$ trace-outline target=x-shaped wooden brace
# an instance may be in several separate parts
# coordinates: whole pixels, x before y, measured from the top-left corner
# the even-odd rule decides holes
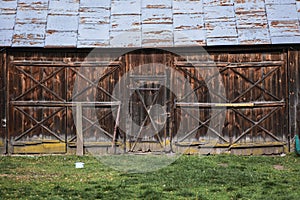
[[[253,124],[254,125],[250,127],[242,133],[241,134],[241,135],[234,140],[233,144],[237,142],[248,133],[254,128],[257,127],[264,131],[268,134],[273,138],[278,141],[280,141],[280,139],[275,136],[275,135],[265,128],[259,125],[269,117],[275,112],[281,108],[279,107],[274,107],[268,114],[263,117],[258,121],[257,122],[250,119],[242,113],[236,109],[232,108],[233,111],[237,113],[245,119]]]
[[[91,121],[93,120],[86,118],[88,117],[83,116],[83,119],[87,121],[90,124],[82,130],[83,133],[93,127],[96,127],[97,128],[110,138],[111,138],[112,140],[113,136],[99,126],[95,124],[97,124],[100,121],[108,116],[115,110],[116,110],[116,108],[112,108],[112,111],[108,112],[103,116],[101,118],[94,121]],[[77,136],[76,135],[72,137],[67,141],[69,142],[73,141]]]
[[[113,69],[109,71],[100,77],[93,81],[88,78],[83,74],[79,71],[75,69],[71,68],[69,68],[73,71],[84,80],[90,84],[90,85],[79,92],[77,94],[73,96],[71,100],[75,99],[82,94],[91,88],[94,87],[100,90],[113,99],[113,100],[118,101],[120,101],[113,96],[107,91],[103,88],[98,85],[99,81],[103,80],[105,77],[109,75],[115,71],[120,67],[118,65],[117,67],[113,67]]]
[[[222,68],[216,73],[211,76],[204,81],[200,81],[199,79],[183,68],[182,67],[178,67],[178,69],[179,69],[189,76],[191,78],[196,81],[199,85],[191,91],[184,95],[182,98],[178,99],[178,101],[182,101],[192,94],[197,90],[204,86],[207,87],[207,84],[216,77],[220,75],[220,73],[224,72],[225,71],[230,67],[226,66]],[[227,101],[226,97],[223,96],[219,94],[212,90],[209,92],[217,96],[222,99],[222,100]]]
[[[227,140],[222,136],[215,130],[208,125],[207,124],[213,119],[224,111],[222,108],[220,111],[219,111],[215,113],[215,114],[205,121],[204,122],[202,121],[198,118],[197,118],[188,112],[184,109],[182,109],[182,110],[194,119],[200,123],[201,124],[190,131],[182,138],[180,138],[179,142],[183,142],[184,140],[190,136],[196,131],[202,127],[205,127],[209,129],[210,130],[220,138],[224,141],[226,142],[230,142]]]
[[[15,107],[19,112],[23,114],[30,119],[35,123],[35,125],[29,129],[28,129],[20,135],[14,139],[16,140],[15,141],[19,140],[21,138],[25,135],[32,131],[33,130],[40,126],[41,127],[48,131],[51,134],[61,141],[64,142],[64,139],[60,137],[54,132],[44,125],[42,124],[48,120],[56,114],[61,111],[65,109],[63,108],[61,108],[54,112],[52,114],[40,121],[39,121],[34,118],[29,114],[23,110],[18,107]]]
[[[18,70],[31,79],[36,85],[30,88],[20,95],[13,100],[17,100],[21,98],[36,88],[40,86],[46,90],[48,92],[54,96],[61,101],[65,101],[63,99],[54,92],[48,88],[42,83],[44,83],[49,80],[54,76],[64,70],[65,68],[63,67],[56,70],[48,76],[44,78],[40,81],[37,80],[31,75],[25,71],[20,67],[16,67],[17,71]]]
[[[279,101],[282,99],[280,99],[258,85],[259,84],[265,80],[267,78],[273,73],[279,69],[281,68],[277,66],[278,67],[274,67],[276,68],[270,71],[261,79],[255,82],[254,82],[250,80],[245,76],[233,68],[230,69],[234,72],[234,73],[239,75],[241,77],[246,81],[252,84],[251,87],[248,88],[239,95],[233,100],[230,102],[234,103],[235,102],[241,97],[251,90],[255,87],[256,87],[273,98]]]

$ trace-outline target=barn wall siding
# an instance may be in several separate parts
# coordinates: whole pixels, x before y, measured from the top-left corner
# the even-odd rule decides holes
[[[214,95],[208,98],[206,88],[201,86],[201,80],[206,77],[200,77],[190,65],[201,68],[208,58],[200,55],[194,55],[184,59],[164,51],[150,50],[143,50],[129,53],[121,57],[116,61],[113,54],[103,52],[101,57],[94,56],[86,66],[90,71],[89,75],[78,75],[82,63],[91,50],[53,49],[36,50],[32,49],[19,49],[9,48],[6,54],[1,51],[0,89],[3,88],[0,101],[2,119],[8,118],[8,144],[5,140],[6,129],[1,126],[0,133],[1,142],[0,147],[1,153],[5,153],[7,144],[9,153],[75,153],[76,147],[76,129],[72,112],[73,91],[75,78],[79,76],[84,81],[90,84],[94,82],[90,88],[81,92],[76,98],[87,105],[93,91],[97,93],[99,102],[106,101],[110,98],[100,88],[111,93],[117,80],[125,73],[136,66],[154,63],[162,63],[172,67],[182,73],[196,89],[197,95],[203,97],[200,101],[209,104],[201,106],[200,124],[210,120],[209,107],[214,106]],[[300,75],[299,64],[299,49],[281,48],[246,48],[242,51],[233,48],[229,51],[223,48],[209,49],[209,56],[215,63],[222,76],[226,90],[227,108],[224,114],[226,118],[223,125],[214,127],[211,131],[219,134],[219,140],[212,153],[218,153],[228,150],[235,154],[263,154],[282,153],[292,144],[295,134],[299,134],[300,115],[299,96],[299,79]],[[172,120],[168,121],[168,126],[161,132],[146,143],[124,137],[124,132],[117,133],[117,142],[115,146],[119,151],[138,150],[144,151],[162,149],[156,137],[166,140],[170,136],[175,141],[173,150],[185,153],[194,153],[200,151],[195,140],[200,141],[209,140],[204,134],[209,128],[203,124],[194,134],[187,130],[181,130],[180,134],[170,135],[177,130],[178,110],[169,110]],[[113,153],[112,144],[115,122],[110,112],[110,106],[101,106],[96,109],[99,114],[93,118],[88,107],[83,110],[83,124],[88,125],[88,129],[83,130],[85,150],[91,150],[100,153]],[[131,98],[135,105],[131,115],[140,123],[146,117],[143,113],[143,105],[138,96]],[[101,63],[106,66],[110,63],[108,71],[102,72],[101,82],[95,84],[99,77],[93,63]],[[187,112],[181,120],[188,126],[195,123]],[[146,86],[145,91],[140,95],[151,98],[151,93],[147,92],[152,86]],[[163,72],[156,71],[154,66],[147,71],[154,74]],[[171,94],[165,93],[159,101],[166,97],[173,98]],[[95,120],[99,122],[103,130],[93,124]],[[181,80],[173,80],[168,81],[178,84]],[[189,148],[182,148],[188,144],[194,144]],[[4,73],[8,65],[8,74]],[[7,105],[8,113],[4,112]],[[6,104],[5,93],[8,99]]]
[[[288,57],[289,79],[289,94],[290,92],[289,99],[289,103],[290,101],[289,108],[289,124],[290,130],[289,128],[291,147],[291,151],[293,151],[294,145],[294,139],[295,135],[299,135],[300,133],[300,80],[300,52],[298,48],[291,48],[288,52]]]
[[[5,64],[6,53],[3,49],[0,53],[0,121],[0,154],[5,153],[6,153],[6,119],[6,111],[5,113],[6,108],[5,89],[5,76],[6,78],[5,71],[6,62]]]

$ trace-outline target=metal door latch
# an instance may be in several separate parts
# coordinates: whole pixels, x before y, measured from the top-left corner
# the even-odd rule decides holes
[[[6,128],[7,122],[6,118],[5,118],[1,120],[1,126],[4,128]]]

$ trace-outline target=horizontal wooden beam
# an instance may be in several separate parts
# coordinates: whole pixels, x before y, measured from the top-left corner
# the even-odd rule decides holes
[[[184,107],[189,108],[187,107],[194,108],[228,108],[233,107],[231,108],[241,107],[245,108],[250,107],[250,108],[257,107],[280,107],[285,106],[286,103],[283,101],[263,101],[261,102],[254,102],[236,103],[201,103],[197,102],[193,103],[189,102],[175,102],[176,107]]]
[[[180,67],[223,67],[234,68],[253,67],[259,67],[278,66],[282,66],[284,63],[284,61],[271,61],[253,62],[236,62],[238,63],[230,62],[222,62],[204,61],[190,61],[192,62],[184,61],[177,61],[176,63],[175,61],[175,66]]]
[[[10,105],[24,107],[75,107],[79,104],[81,104],[83,108],[84,107],[106,107],[117,106],[121,105],[121,102],[119,101],[105,102],[67,102],[49,101],[10,101]]]
[[[43,67],[47,66],[50,67],[99,67],[116,66],[120,66],[122,62],[118,61],[98,61],[90,62],[86,61],[80,62],[72,62],[54,61],[25,61],[15,60],[10,62],[16,66],[24,66]]]

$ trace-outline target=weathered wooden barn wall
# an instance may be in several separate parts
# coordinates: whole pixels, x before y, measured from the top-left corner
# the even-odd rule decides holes
[[[242,49],[208,48],[210,56],[193,54],[184,58],[167,51],[146,49],[130,52],[116,59],[112,52],[107,53],[103,50],[103,55],[89,56],[90,60],[82,64],[90,50],[66,49],[6,49],[6,57],[1,56],[1,80],[7,79],[5,90],[8,102],[8,110],[4,113],[5,103],[4,92],[1,96],[1,116],[7,118],[8,144],[8,153],[74,153],[76,145],[76,130],[72,113],[76,101],[83,103],[83,123],[87,128],[83,130],[85,150],[100,148],[99,152],[112,152],[112,144],[115,122],[111,112],[111,107],[118,105],[115,101],[100,105],[96,109],[97,116],[93,116],[89,104],[92,98],[96,98],[98,102],[107,101],[115,85],[125,73],[142,65],[149,64],[149,74],[162,77],[169,77],[166,81],[178,85],[183,94],[186,89],[180,80],[171,79],[172,75],[165,71],[159,71],[154,63],[160,63],[174,69],[184,76],[193,87],[194,91],[199,99],[198,103],[189,102],[188,98],[184,101],[177,97],[165,88],[161,87],[150,79],[141,92],[142,99],[150,101],[144,103],[137,92],[130,98],[131,108],[131,116],[137,123],[141,123],[146,118],[145,107],[149,106],[154,97],[152,90],[160,90],[159,98],[155,101],[161,104],[167,102],[169,116],[165,125],[160,132],[151,137],[141,134],[137,137],[127,137],[121,129],[115,138],[116,146],[119,150],[132,151],[172,151],[190,153],[197,152],[200,148],[219,147],[212,150],[217,153],[225,150],[237,154],[267,154],[283,152],[299,129],[299,50],[285,47],[271,48],[249,48]],[[221,97],[214,93],[209,96],[207,86],[204,82],[210,80],[208,75],[199,75],[196,71],[211,64],[211,60],[215,63],[225,87],[226,95]],[[90,87],[78,86],[76,96],[73,91],[75,81],[78,77]],[[196,131],[180,129],[176,126],[181,121],[187,127],[196,123]],[[222,116],[226,116],[224,124],[208,124],[214,119]],[[207,131],[219,138],[216,144],[210,143]],[[211,115],[211,109],[219,107],[227,108],[214,116]],[[0,132],[4,148],[5,128],[2,127]],[[99,74],[97,68],[109,66],[107,70]],[[181,107],[189,107],[190,112],[179,116],[184,111]],[[91,72],[83,75],[80,71],[84,67]],[[192,112],[199,112],[199,118],[194,120]],[[215,99],[222,98],[225,102],[221,106]],[[134,74],[133,78],[141,80],[140,74]],[[212,81],[211,85],[218,87],[219,83]],[[126,123],[125,119],[121,119],[121,123]],[[97,93],[97,97],[90,96]],[[5,75],[5,66],[8,70]]]
[[[0,128],[0,152],[1,154],[6,152],[6,120],[5,105],[6,107],[5,100],[5,78],[5,65],[6,67],[5,59],[4,59],[6,54],[4,53],[6,52],[1,51],[0,54],[0,117],[1,121]]]
[[[293,48],[288,51],[288,57],[289,87],[289,94],[290,92],[289,101],[289,121],[290,127],[289,132],[292,140],[296,134],[300,135],[300,98],[300,68],[299,70],[300,64],[300,59],[299,48]],[[293,148],[293,145],[291,145],[291,148]]]

